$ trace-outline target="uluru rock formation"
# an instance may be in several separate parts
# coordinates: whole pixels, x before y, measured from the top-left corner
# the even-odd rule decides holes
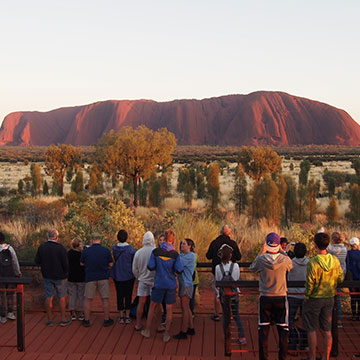
[[[200,100],[176,100],[168,102],[157,102],[149,100],[112,100],[81,106],[62,108],[47,112],[15,112],[6,116],[0,130],[0,145],[46,145],[62,143],[77,145],[92,145],[105,133],[113,129],[117,131],[123,126],[137,127],[142,124],[154,130],[164,127],[175,134],[179,145],[282,145],[325,144],[360,145],[360,126],[345,111],[323,103],[279,92],[260,91],[245,95],[231,95]]]

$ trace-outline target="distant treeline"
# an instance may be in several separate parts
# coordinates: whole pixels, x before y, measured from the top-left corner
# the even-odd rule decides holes
[[[275,151],[280,155],[288,159],[301,160],[306,158],[314,165],[329,161],[350,161],[355,157],[360,156],[360,146],[322,145],[307,145],[303,146],[297,145],[292,146],[270,146],[271,149]],[[196,161],[209,161],[222,160],[230,162],[237,162],[238,154],[242,146],[221,146],[199,145],[193,145],[191,146],[176,146],[173,156],[174,162],[183,163],[190,163]],[[44,154],[48,147],[46,146],[2,146],[0,149],[0,162],[9,162],[13,163],[20,162],[43,162],[45,159]],[[90,156],[95,150],[95,146],[80,146],[84,162],[89,162]]]

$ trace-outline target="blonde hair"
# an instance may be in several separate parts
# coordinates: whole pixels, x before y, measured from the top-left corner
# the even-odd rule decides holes
[[[82,242],[83,241],[79,238],[75,238],[71,241],[71,245],[73,249],[75,249],[79,248],[79,247]]]

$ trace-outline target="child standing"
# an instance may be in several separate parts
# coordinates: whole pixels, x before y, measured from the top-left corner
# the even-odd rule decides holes
[[[70,304],[71,320],[75,320],[78,318],[81,322],[84,318],[83,307],[84,302],[85,282],[85,266],[80,265],[80,261],[81,255],[83,248],[83,244],[81,238],[74,238],[71,243],[72,248],[68,252],[69,267],[68,284],[68,290],[70,298]]]
[[[227,244],[223,244],[219,250],[219,256],[222,262],[216,266],[215,271],[215,281],[221,281],[225,274],[230,275],[234,281],[239,280],[240,274],[240,270],[238,264],[231,262],[233,248]],[[238,309],[239,305],[239,295],[232,295],[231,298],[231,302],[230,306],[232,315],[236,323],[238,330],[239,337],[239,341],[240,345],[244,345],[247,343],[246,341],[243,324],[240,318]],[[224,314],[224,305],[225,307],[224,295],[222,291],[219,292],[220,301]],[[223,320],[224,334],[225,332],[225,319],[223,315]]]

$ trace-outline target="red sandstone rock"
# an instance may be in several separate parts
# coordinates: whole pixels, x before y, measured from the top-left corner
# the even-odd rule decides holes
[[[117,130],[126,125],[136,127],[141,124],[155,130],[164,126],[175,134],[179,144],[240,145],[285,145],[308,144],[327,144],[360,145],[360,127],[345,111],[320,102],[294,96],[281,92],[260,91],[246,95],[232,95],[200,100],[176,100],[162,103],[146,100],[105,101],[83,106],[62,108],[47,112],[15,112],[6,116],[0,130],[0,145],[45,145],[60,143],[79,145],[92,145],[105,133],[112,129]]]

